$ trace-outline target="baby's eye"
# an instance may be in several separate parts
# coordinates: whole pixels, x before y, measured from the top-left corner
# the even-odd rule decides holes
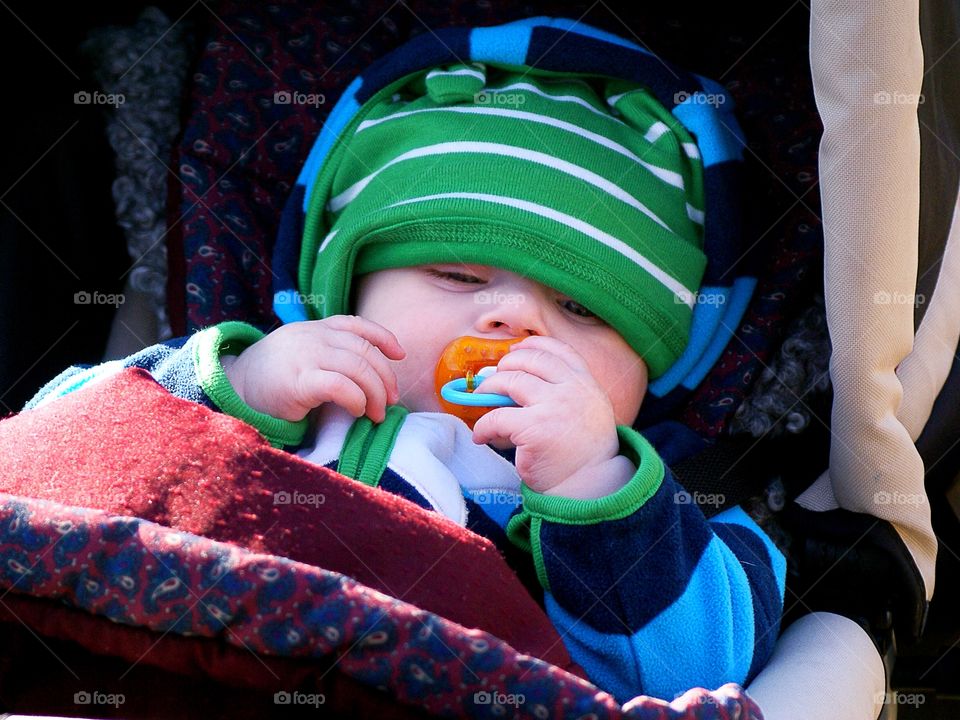
[[[432,276],[444,279],[448,279],[460,282],[474,284],[483,283],[484,279],[465,273],[446,271],[431,268],[426,271]]]
[[[560,300],[560,305],[569,312],[580,317],[600,321],[599,317],[582,305],[568,298]]]

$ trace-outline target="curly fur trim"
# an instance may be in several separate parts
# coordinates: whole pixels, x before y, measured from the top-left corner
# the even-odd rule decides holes
[[[800,433],[810,423],[809,394],[824,392],[830,387],[829,364],[831,346],[826,322],[823,296],[818,294],[814,301],[792,325],[775,358],[753,385],[749,394],[735,412],[730,428],[732,434],[750,434],[756,437],[775,437],[784,432]]]
[[[107,118],[107,137],[114,151],[117,176],[112,186],[118,224],[124,229],[129,253],[135,264],[130,274],[131,287],[149,296],[157,316],[160,339],[170,338],[171,333],[166,307],[167,262],[165,236],[167,231],[166,212],[167,187],[171,172],[176,178],[176,169],[169,168],[173,142],[180,130],[180,110],[194,43],[192,28],[184,19],[174,25],[160,9],[151,6],[144,9],[131,27],[107,27],[94,29],[81,46],[81,51],[93,66],[93,73],[105,93],[123,95],[124,101],[114,109],[110,107]]]

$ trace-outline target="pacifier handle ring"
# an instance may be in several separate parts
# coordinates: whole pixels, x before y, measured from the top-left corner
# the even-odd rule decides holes
[[[478,393],[466,391],[467,383],[466,378],[456,378],[442,385],[441,392],[442,398],[448,402],[458,405],[476,407],[517,407],[517,403],[511,398],[505,395],[492,393]]]

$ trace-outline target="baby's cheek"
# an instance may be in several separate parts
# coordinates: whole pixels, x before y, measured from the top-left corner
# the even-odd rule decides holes
[[[634,390],[629,393],[622,393],[616,397],[613,406],[617,424],[631,426],[638,415],[646,390],[645,386],[641,389]]]
[[[604,352],[593,355],[594,363],[588,362],[595,380],[604,392],[612,407],[618,424],[631,425],[636,416],[647,387],[647,377],[645,365],[633,352],[616,345],[604,348]]]
[[[636,418],[647,391],[647,376],[644,368],[633,366],[628,371],[622,382],[612,396],[612,403],[618,424],[631,425]]]
[[[413,412],[440,412],[441,408],[436,397],[434,382],[435,367],[415,355],[409,356],[403,360],[394,364],[400,393],[400,404]]]

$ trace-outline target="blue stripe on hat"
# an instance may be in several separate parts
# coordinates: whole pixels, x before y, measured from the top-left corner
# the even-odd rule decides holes
[[[565,33],[553,27],[539,27],[533,32],[526,62],[537,62],[540,68],[555,71],[605,74],[630,80],[647,86],[658,100],[669,110],[676,104],[675,96],[682,91],[691,92],[702,89],[695,76],[648,52],[623,43],[611,44],[599,38],[581,34]]]
[[[757,284],[757,279],[753,277],[739,277],[734,282],[733,287],[702,287],[700,293],[703,297],[712,294],[724,298],[723,303],[698,303],[694,310],[690,342],[684,353],[664,375],[649,384],[648,392],[661,399],[676,388],[681,387],[691,390],[696,388],[716,363],[739,326]]]
[[[319,173],[322,163],[339,134],[359,109],[360,105],[355,96],[365,81],[361,75],[352,81],[336,104],[322,127],[321,132],[314,144],[298,177],[296,183],[306,188],[302,200],[302,211],[306,213],[310,192]]]
[[[470,35],[470,58],[483,58],[487,62],[497,62],[514,65],[524,65],[532,29],[529,24],[539,18],[532,18],[528,21],[520,21],[501,26],[475,28]]]
[[[363,73],[353,80],[341,96],[327,120],[297,181],[307,187],[303,208],[305,212],[315,178],[318,176],[322,162],[339,134],[349,123],[363,104],[382,88],[407,75],[433,65],[447,62],[461,55],[469,55],[469,28],[451,27],[417,36],[371,64]]]
[[[300,250],[302,242],[304,215],[301,209],[305,187],[301,184],[295,184],[282,212],[277,240],[274,246],[271,264],[272,276],[272,289],[274,293],[274,313],[285,322],[290,322],[278,307],[277,293],[281,292],[296,293]]]
[[[362,104],[372,97],[375,93],[389,84],[407,75],[441,64],[451,62],[460,62],[462,58],[474,60],[470,53],[470,41],[471,29],[466,27],[448,27],[418,35],[392,51],[373,62],[362,74],[366,82],[364,91],[356,97]]]
[[[649,383],[648,391],[661,397],[684,381],[690,371],[698,362],[710,344],[720,324],[730,292],[728,287],[705,287],[698,292],[698,298],[715,298],[716,302],[707,303],[698,301],[694,307],[689,342],[683,353],[665,373],[655,380]]]
[[[702,92],[696,92],[685,96],[683,101],[673,109],[673,114],[689,129],[694,132],[703,160],[705,168],[728,160],[742,160],[742,144],[732,132],[734,124],[730,120],[731,116],[717,110],[708,102],[709,94]],[[724,103],[733,102],[728,99]]]
[[[643,47],[630,41],[582,22],[563,17],[538,16],[514,22],[500,27],[508,27],[519,24],[530,26],[548,27],[592,38],[614,45],[625,47],[644,53],[651,54]]]
[[[704,179],[705,216],[708,220],[705,228],[703,249],[707,257],[707,263],[701,285],[725,286],[729,288],[738,275],[749,274],[745,261],[749,255],[742,246],[742,162],[730,160],[705,168]]]
[[[683,386],[693,390],[704,378],[719,358],[737,329],[744,315],[757,283],[757,278],[751,277],[741,277],[736,279],[720,324],[711,340],[710,344],[698,363],[683,381]]]

